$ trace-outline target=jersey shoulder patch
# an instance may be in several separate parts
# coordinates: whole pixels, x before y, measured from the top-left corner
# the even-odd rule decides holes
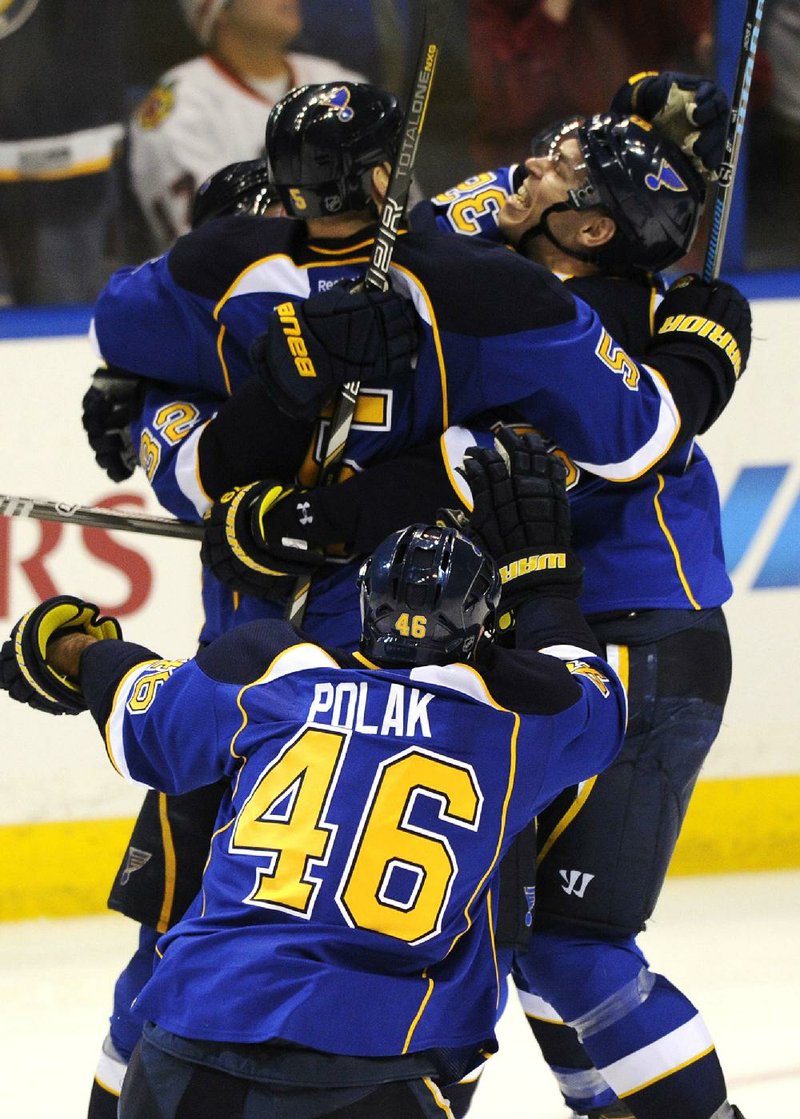
[[[135,112],[135,122],[144,131],[152,131],[158,128],[171,114],[175,107],[175,81],[167,81],[158,84],[150,90]]]

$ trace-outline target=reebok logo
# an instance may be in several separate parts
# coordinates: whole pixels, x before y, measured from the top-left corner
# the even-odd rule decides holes
[[[538,571],[549,569],[562,569],[566,567],[566,553],[545,553],[543,554],[535,554],[515,560],[511,563],[500,567],[500,575],[502,583],[507,583],[519,577]]]
[[[317,375],[302,335],[294,304],[290,302],[286,302],[277,306],[276,309],[289,350],[294,359],[294,364],[300,377],[316,377]]]
[[[559,871],[559,875],[563,883],[562,888],[566,894],[575,896],[582,899],[589,884],[593,879],[595,875],[574,870],[568,871],[563,869]]]

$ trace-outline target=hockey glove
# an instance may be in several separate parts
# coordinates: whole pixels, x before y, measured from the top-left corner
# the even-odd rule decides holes
[[[284,486],[276,481],[261,481],[230,491],[212,506],[207,518],[201,550],[202,561],[220,581],[240,593],[271,600],[281,600],[291,589],[293,577],[310,574],[325,561],[321,550],[311,547],[302,533],[304,514],[303,491]]]
[[[353,381],[368,383],[396,380],[411,374],[411,358],[417,343],[416,324],[410,301],[391,291],[360,290],[355,292],[340,284],[328,291],[301,301],[289,301],[279,305],[270,316],[267,332],[255,339],[250,351],[251,362],[279,407],[289,415],[300,419],[315,419],[340,386]]]
[[[113,481],[119,483],[129,478],[139,463],[131,437],[129,424],[141,414],[147,384],[144,379],[131,375],[122,375],[102,367],[94,373],[91,385],[82,400],[82,422],[97,463]]]
[[[710,180],[716,180],[723,160],[730,108],[726,94],[717,84],[705,78],[673,72],[636,74],[613,96],[611,110],[626,115],[634,113],[651,122],[661,134],[681,148],[701,175]]]
[[[583,565],[570,547],[571,523],[565,483],[566,471],[562,461],[547,451],[540,437],[531,433],[519,437],[509,428],[503,428],[497,438],[495,449],[474,447],[467,451],[463,472],[472,492],[473,509],[469,519],[470,532],[477,536],[498,564],[502,582],[501,610],[510,610],[538,591],[575,599],[581,593]]]
[[[99,640],[123,638],[121,628],[116,618],[99,616],[97,605],[66,595],[50,598],[31,610],[17,623],[0,651],[0,687],[9,692],[11,698],[37,709],[53,714],[77,714],[87,709],[78,682],[62,674],[52,667],[47,658],[48,642],[71,633],[85,633]]]
[[[662,360],[671,356],[700,362],[711,377],[714,397],[712,408],[701,430],[706,430],[721,413],[733,393],[737,380],[746,367],[750,352],[752,323],[749,302],[735,287],[721,280],[706,282],[696,275],[690,274],[677,280],[667,292],[655,314],[653,339],[645,354],[645,361],[658,367]]]

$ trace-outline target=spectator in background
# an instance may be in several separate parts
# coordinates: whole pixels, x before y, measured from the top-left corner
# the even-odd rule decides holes
[[[0,304],[93,302],[114,266],[106,258],[115,200],[114,163],[124,131],[125,70],[123,56],[130,0],[81,0],[79,14],[74,0],[8,0],[0,5]]]
[[[750,156],[749,162],[748,231],[747,262],[750,267],[800,268],[800,230],[796,217],[800,191],[800,6],[796,0],[773,0],[766,8],[763,37],[759,42],[756,71],[758,77],[758,62],[766,58],[769,64],[769,85],[766,98],[756,96],[752,111],[753,119],[746,132]]]
[[[300,0],[304,27],[295,47],[313,54],[324,53],[335,58],[343,64],[366,74],[369,81],[389,90],[402,98],[408,85],[413,56],[409,49],[409,32],[414,36],[414,19],[420,5],[412,0]]]
[[[671,70],[708,74],[711,66],[711,0],[539,0],[469,0],[469,27],[476,120],[472,153],[478,166],[495,167],[519,158],[519,153],[528,150],[532,134],[570,114],[590,115],[598,104],[607,103],[629,74],[644,70]]]
[[[293,86],[336,80],[363,81],[363,77],[342,67],[337,61],[288,50],[301,31],[300,0],[181,0],[186,19],[206,52],[168,70],[138,108],[130,125],[130,171],[133,188],[152,235],[156,252],[161,252],[190,228],[190,210],[197,186],[224,164],[258,157],[263,151],[265,122],[271,106]]]

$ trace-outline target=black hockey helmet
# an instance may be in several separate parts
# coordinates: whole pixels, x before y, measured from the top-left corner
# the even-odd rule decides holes
[[[502,584],[494,560],[454,528],[415,524],[387,537],[362,567],[358,578],[362,615],[361,651],[380,664],[414,665],[441,664],[470,659],[483,632],[492,633]]]
[[[704,181],[678,147],[641,118],[608,112],[586,119],[572,118],[535,137],[532,146],[535,155],[547,154],[566,136],[574,134],[583,155],[587,180],[569,193],[569,201],[549,208],[536,228],[560,246],[547,228],[546,215],[556,209],[582,210],[603,206],[618,226],[614,238],[591,255],[567,250],[572,255],[605,266],[650,271],[663,270],[686,254],[696,233],[706,196]]]
[[[340,82],[301,86],[290,91],[271,109],[266,126],[266,146],[270,177],[287,212],[297,217],[306,219],[368,208],[371,201],[370,172],[377,164],[394,161],[400,138],[402,115],[397,99],[392,94],[366,83]]]
[[[238,213],[245,213],[262,216],[269,207],[279,201],[277,192],[270,182],[267,162],[265,158],[232,163],[215,172],[204,181],[196,192],[192,207],[191,224],[193,229],[213,218]]]

